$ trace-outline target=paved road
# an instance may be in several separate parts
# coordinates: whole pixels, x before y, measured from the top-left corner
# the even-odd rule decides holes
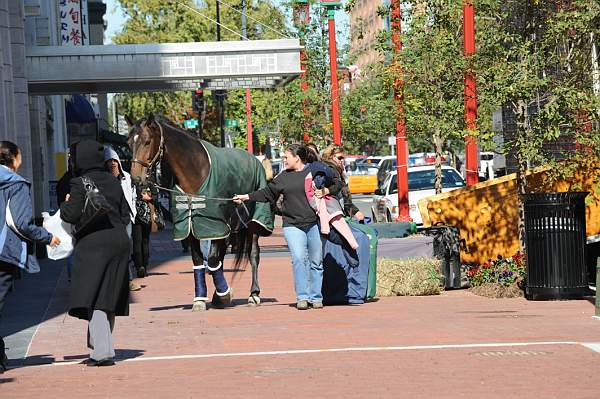
[[[371,207],[372,203],[372,195],[366,195],[362,194],[360,195],[353,195],[352,198],[353,202],[360,210],[365,216],[372,217]]]
[[[367,397],[378,398],[520,398],[532,396],[543,398],[596,399],[600,388],[600,321],[593,319],[594,307],[591,300],[545,302],[529,302],[523,299],[485,299],[461,290],[446,292],[439,296],[385,298],[359,306],[333,306],[319,310],[297,311],[294,307],[293,282],[289,255],[265,257],[261,262],[261,283],[263,303],[258,309],[245,306],[250,277],[248,271],[232,272],[230,260],[225,261],[225,269],[234,291],[234,307],[192,314],[193,280],[190,260],[181,256],[181,249],[164,235],[154,242],[150,276],[138,281],[146,287],[132,295],[131,316],[117,319],[115,335],[118,362],[115,367],[89,368],[79,364],[89,353],[85,343],[86,323],[65,315],[68,293],[66,274],[62,273],[56,283],[51,300],[40,308],[45,315],[34,327],[37,331],[28,346],[26,358],[20,360],[11,355],[13,368],[0,377],[0,398],[63,398],[67,397],[172,398],[220,397],[237,398]],[[284,242],[279,230],[273,237],[263,239],[264,246],[275,248]],[[10,318],[20,318],[15,311]]]

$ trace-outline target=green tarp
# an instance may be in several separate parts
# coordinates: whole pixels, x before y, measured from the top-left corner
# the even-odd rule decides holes
[[[219,239],[228,237],[232,230],[239,222],[240,215],[246,224],[251,220],[264,227],[262,234],[269,235],[273,229],[273,216],[270,203],[245,203],[246,209],[242,206],[236,206],[230,199],[236,194],[246,194],[262,188],[266,186],[265,172],[260,161],[246,151],[238,149],[218,148],[205,141],[201,141],[209,156],[211,166],[209,176],[196,194],[201,198],[188,197],[182,192],[181,194],[171,193],[171,212],[173,219],[173,236],[175,240],[183,240],[191,233],[196,239]],[[175,190],[182,191],[176,185]]]

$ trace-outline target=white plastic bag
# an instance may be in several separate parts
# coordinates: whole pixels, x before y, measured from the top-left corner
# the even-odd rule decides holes
[[[54,248],[47,246],[47,253],[49,258],[53,260],[58,260],[66,258],[72,254],[74,242],[71,233],[72,229],[72,225],[63,221],[60,217],[60,210],[53,215],[51,215],[47,212],[42,212],[43,219],[43,227],[47,230],[54,236],[58,237],[60,240],[60,245]]]

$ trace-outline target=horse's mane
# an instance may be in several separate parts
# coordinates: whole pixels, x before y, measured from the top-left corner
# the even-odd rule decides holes
[[[200,140],[173,123],[172,121],[163,115],[157,114],[154,116],[154,120],[164,125],[169,128],[176,133],[180,134],[183,138],[189,142],[199,143]]]

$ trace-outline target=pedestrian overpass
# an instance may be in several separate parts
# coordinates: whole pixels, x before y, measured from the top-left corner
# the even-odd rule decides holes
[[[154,44],[67,46],[40,46],[28,47],[26,51],[26,74],[29,95],[43,95],[85,93],[113,93],[130,92],[188,90],[200,87],[210,89],[273,88],[284,85],[302,73],[300,65],[300,51],[302,47],[297,39],[205,42]]]

